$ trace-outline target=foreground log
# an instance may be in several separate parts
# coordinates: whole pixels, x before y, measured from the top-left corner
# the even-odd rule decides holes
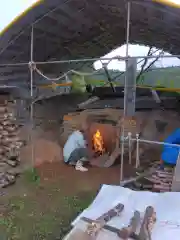
[[[140,212],[139,211],[135,211],[133,216],[131,220],[130,219],[130,223],[129,226],[124,228],[119,231],[118,235],[121,239],[126,240],[130,239],[128,238],[136,239],[136,232],[141,220],[140,216]]]
[[[124,208],[124,205],[120,204],[117,205],[117,206],[111,209],[107,212],[95,220],[92,220],[85,217],[81,218],[80,222],[81,221],[85,221],[84,222],[88,223],[88,224],[85,231],[81,230],[83,229],[78,229],[73,232],[68,238],[68,240],[93,240],[97,239],[98,234],[101,230],[103,228],[110,227],[104,224],[108,223],[106,222],[109,221],[114,217],[118,215],[120,215]]]
[[[93,222],[87,226],[87,231],[86,229],[87,234],[94,238],[94,237],[98,236],[97,235],[106,223],[110,221],[113,217],[120,215],[120,214],[123,210],[124,209],[124,205],[120,204],[118,204],[118,205],[110,210],[109,211],[98,218]]]
[[[156,221],[156,213],[153,207],[152,206],[148,206],[146,209],[144,217],[140,230],[139,236],[139,240],[149,240],[153,239],[151,237],[151,233],[154,225]]]

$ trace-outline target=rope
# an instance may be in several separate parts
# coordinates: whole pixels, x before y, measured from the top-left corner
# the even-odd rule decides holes
[[[33,69],[35,71],[41,76],[47,80],[53,82],[58,81],[63,78],[66,78],[68,74],[72,73],[76,74],[80,76],[91,76],[101,71],[103,69],[99,69],[94,71],[90,73],[84,72],[80,72],[73,69],[72,69],[65,73],[60,75],[60,76],[55,78],[51,78],[47,76],[44,74],[43,73],[40,69],[38,69],[35,62],[29,62],[29,64],[28,64],[30,69]]]
[[[80,72],[72,69],[68,71],[69,72],[63,74],[58,77],[54,78],[51,78],[43,74],[41,70],[37,68],[36,63],[34,62],[30,62],[28,63],[30,70],[32,67],[33,71],[35,71],[41,76],[46,79],[46,80],[51,81],[52,84],[56,86],[61,85],[63,86],[63,82],[62,84],[57,84],[54,82],[58,81],[63,78],[67,78],[69,73],[74,73],[78,75],[83,77],[86,76],[91,76],[103,70],[101,69],[99,69],[90,73],[84,72]],[[180,92],[180,88],[169,88],[153,87],[154,86],[149,87],[140,85],[135,86],[138,88],[145,89],[157,90],[161,91],[174,92]],[[109,81],[102,85],[105,86],[109,84]],[[71,85],[71,83],[68,83],[68,85]]]

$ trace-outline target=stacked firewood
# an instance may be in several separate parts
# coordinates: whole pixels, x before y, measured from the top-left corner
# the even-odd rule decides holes
[[[23,142],[19,140],[18,133],[19,127],[16,123],[15,114],[15,101],[11,101],[5,100],[0,102],[0,188],[5,187],[14,182],[15,182],[16,176],[16,171],[12,171],[18,164],[19,166],[19,151],[23,144]]]
[[[153,190],[157,192],[166,192],[171,191],[171,187],[173,179],[173,171],[169,169],[166,169],[162,170],[157,170],[150,176],[145,178],[148,180],[152,183],[153,187]]]
[[[138,169],[137,168],[136,174],[137,176],[123,181],[121,182],[121,186],[128,187],[133,190],[146,190],[156,192],[167,192],[171,191],[171,189],[173,178],[174,168],[172,167],[167,167],[161,170],[156,162],[154,162],[154,165],[144,168],[142,167]]]

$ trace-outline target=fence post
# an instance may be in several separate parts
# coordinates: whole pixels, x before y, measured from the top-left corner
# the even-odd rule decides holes
[[[138,168],[140,164],[139,155],[139,134],[136,134],[136,166],[134,167]]]
[[[132,153],[131,155],[132,151],[132,143],[131,139],[132,137],[132,133],[130,132],[128,132],[128,143],[129,157],[129,164],[132,164]]]

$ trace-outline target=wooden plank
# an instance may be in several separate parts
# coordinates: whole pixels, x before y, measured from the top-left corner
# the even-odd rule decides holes
[[[95,97],[97,96],[93,97],[89,99],[82,103],[78,104],[78,108],[83,108],[87,106],[87,105],[95,102],[99,100],[99,97]]]

